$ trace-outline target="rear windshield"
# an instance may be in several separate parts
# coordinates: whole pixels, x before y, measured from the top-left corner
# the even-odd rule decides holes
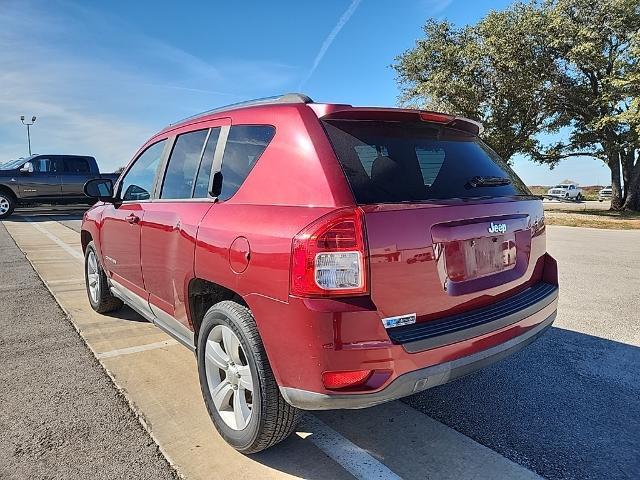
[[[476,137],[455,130],[439,127],[423,122],[394,122],[339,120],[328,120],[323,123],[358,204],[405,202],[444,199],[527,195],[531,193],[506,162]],[[495,185],[496,180],[503,185]]]

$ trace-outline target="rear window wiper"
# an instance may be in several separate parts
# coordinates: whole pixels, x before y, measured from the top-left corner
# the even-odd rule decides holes
[[[512,183],[510,178],[491,176],[473,176],[467,183],[467,188],[485,187],[504,186],[509,185]]]

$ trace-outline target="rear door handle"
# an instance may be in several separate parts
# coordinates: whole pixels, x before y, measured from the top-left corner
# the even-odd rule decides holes
[[[139,223],[140,219],[140,217],[139,217],[134,214],[131,214],[127,216],[126,219],[130,224],[135,224]]]

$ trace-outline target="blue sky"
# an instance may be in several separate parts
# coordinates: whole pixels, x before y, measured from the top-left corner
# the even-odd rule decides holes
[[[447,18],[459,25],[475,22],[491,8],[507,6],[508,1],[429,0],[407,1],[360,0],[211,2],[141,1],[60,1],[0,0],[0,157],[2,161],[26,155],[26,132],[19,120],[20,115],[38,117],[32,132],[33,152],[92,154],[106,170],[125,164],[145,140],[168,123],[201,111],[238,101],[292,91],[302,91],[318,101],[350,103],[356,105],[396,105],[398,92],[393,70],[389,67],[396,55],[413,46],[427,17]],[[583,184],[607,183],[608,171],[600,160],[569,159],[554,170],[518,158],[514,167],[527,184],[551,184],[569,177]]]

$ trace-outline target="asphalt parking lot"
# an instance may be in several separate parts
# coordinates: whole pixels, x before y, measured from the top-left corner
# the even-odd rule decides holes
[[[173,358],[166,375],[178,382],[184,363],[194,361],[177,346],[155,350],[154,357],[123,357],[101,362],[118,385],[125,390],[137,413],[146,415],[153,437],[181,474],[189,478],[203,478],[203,470],[183,464],[212,455],[222,457],[238,471],[236,478],[292,476],[307,478],[361,478],[317,442],[304,441],[333,431],[389,469],[379,471],[381,479],[389,472],[403,478],[527,478],[529,471],[550,478],[638,478],[640,474],[640,349],[640,328],[636,319],[639,302],[640,278],[636,265],[640,257],[640,232],[548,227],[548,247],[560,263],[561,297],[556,325],[546,336],[519,354],[488,369],[458,381],[373,410],[330,412],[312,416],[300,432],[277,448],[250,459],[233,454],[218,441],[208,425],[198,432],[196,446],[189,444],[175,432],[193,427],[176,409],[183,404],[167,396],[153,402],[134,378],[167,390],[164,380],[147,372],[147,363]],[[135,332],[135,336],[156,335],[151,325],[131,325],[132,312],[126,325],[119,319],[90,317],[85,311],[82,284],[76,285],[72,277],[82,272],[79,260],[68,255],[43,234],[42,230],[72,246],[82,213],[74,210],[44,215],[39,210],[24,212],[4,223],[70,316],[91,349],[100,356],[101,349],[117,347],[123,339],[110,332],[122,331]],[[94,455],[126,464],[130,459],[111,456],[108,431],[101,436],[107,441],[94,443]],[[68,355],[82,364],[99,368],[86,350]],[[79,409],[76,417],[90,421],[92,414]],[[97,319],[107,326],[99,335],[90,333],[98,328]],[[137,460],[140,464],[153,463],[159,460],[153,456]],[[7,411],[3,420],[9,422],[19,411]],[[49,307],[38,311],[37,318],[48,317]],[[165,475],[174,474],[168,466],[159,464]],[[167,427],[157,420],[173,415]],[[46,259],[57,251],[57,265]],[[62,322],[59,309],[50,321]],[[0,460],[0,473],[3,478],[7,464]],[[116,390],[98,391],[107,397]],[[188,398],[188,402],[201,402],[200,398]]]

